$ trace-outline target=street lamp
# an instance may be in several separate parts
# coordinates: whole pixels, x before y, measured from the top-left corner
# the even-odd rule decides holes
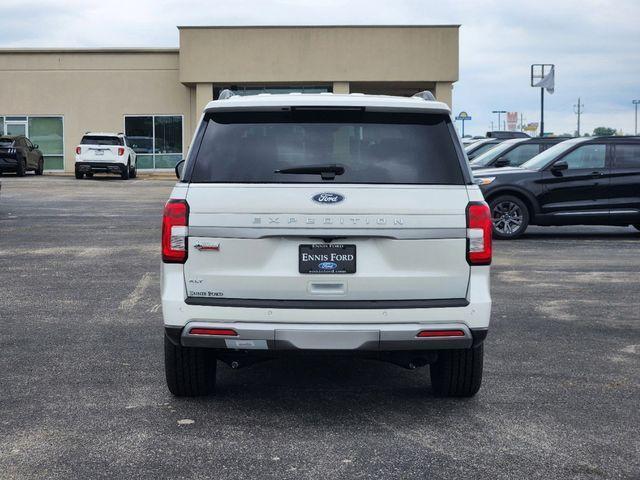
[[[640,104],[640,100],[633,100],[632,103],[634,104],[635,108],[635,134],[637,137],[638,133],[638,104]]]
[[[508,111],[500,110],[495,110],[491,112],[494,114],[498,113],[498,130],[500,130],[500,126],[501,124],[500,119],[500,115],[502,114],[506,114],[507,112]]]

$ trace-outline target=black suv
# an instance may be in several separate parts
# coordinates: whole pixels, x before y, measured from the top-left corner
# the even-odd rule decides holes
[[[519,166],[523,164],[548,148],[556,144],[569,139],[570,137],[541,137],[537,138],[517,138],[504,141],[498,146],[474,158],[470,165],[473,170],[485,168],[499,168],[509,166]]]
[[[34,145],[29,139],[22,135],[14,136],[5,135],[0,137],[0,173],[7,171],[11,171],[16,172],[17,176],[24,176],[26,171],[33,170],[36,175],[42,175],[44,167],[44,161],[42,152],[38,149],[39,145]]]
[[[640,137],[592,137],[567,140],[552,147],[523,164],[521,168],[513,167],[478,170],[474,174],[491,209],[495,237],[504,239],[515,238],[523,234],[529,224],[542,225],[599,225],[634,226],[640,230]]]

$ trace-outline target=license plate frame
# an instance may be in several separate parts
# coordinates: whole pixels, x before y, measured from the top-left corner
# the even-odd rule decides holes
[[[299,273],[304,274],[355,274],[357,269],[357,250],[355,244],[300,244],[298,251],[298,261]]]

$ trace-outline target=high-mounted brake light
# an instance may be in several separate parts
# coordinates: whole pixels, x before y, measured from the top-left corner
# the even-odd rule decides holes
[[[420,338],[448,337],[456,337],[465,336],[465,332],[462,330],[424,330],[419,332],[416,336]]]
[[[76,148],[76,154],[79,154],[77,155],[81,154],[82,149],[80,148],[82,147],[78,146]]]
[[[492,258],[492,223],[490,210],[488,205],[484,202],[473,202],[468,204],[466,213],[467,221],[467,260],[470,265],[487,265],[491,264]]]
[[[194,327],[189,330],[189,335],[201,335],[224,336],[236,336],[238,335],[236,331],[232,329],[210,328],[204,328]]]
[[[123,147],[119,147],[118,150],[118,155],[120,156],[124,155],[124,153],[125,149]]]
[[[185,263],[187,259],[188,217],[189,213],[189,208],[186,200],[169,200],[164,208],[162,228],[162,260],[166,263]]]

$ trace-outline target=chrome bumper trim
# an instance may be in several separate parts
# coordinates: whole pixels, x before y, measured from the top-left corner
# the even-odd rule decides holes
[[[436,239],[466,238],[466,228],[347,228],[332,228],[325,225],[321,228],[302,228],[268,227],[255,228],[249,227],[207,227],[193,226],[189,227],[189,236],[196,237],[225,238],[256,239],[278,237],[299,237],[303,238],[336,237],[344,238],[365,237],[385,238],[403,240]]]

